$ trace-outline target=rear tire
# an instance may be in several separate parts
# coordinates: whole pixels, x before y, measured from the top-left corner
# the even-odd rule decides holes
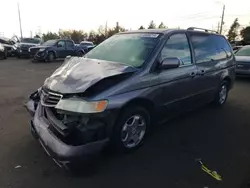
[[[114,149],[120,153],[125,153],[132,152],[138,148],[142,145],[146,136],[149,131],[150,123],[150,116],[147,110],[140,106],[135,105],[127,107],[123,110],[122,111],[115,124],[114,127],[111,139],[111,145]]]
[[[228,97],[229,85],[228,81],[224,80],[221,84],[216,94],[215,98],[213,102],[216,106],[223,106],[226,102]]]

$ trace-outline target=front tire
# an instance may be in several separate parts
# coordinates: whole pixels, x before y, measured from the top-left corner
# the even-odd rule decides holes
[[[146,136],[149,131],[150,123],[150,116],[147,110],[140,106],[134,105],[128,107],[123,110],[122,111],[116,122],[112,135],[111,140],[111,144],[116,151],[124,153],[125,152],[131,152],[135,150],[142,145]]]
[[[77,54],[78,57],[83,57],[84,53],[81,51],[80,50]]]
[[[227,81],[223,81],[220,86],[220,87],[217,92],[214,100],[214,104],[217,106],[222,106],[226,103],[228,96],[229,87],[229,83]]]
[[[7,50],[5,50],[4,55],[4,59],[7,59],[8,54]]]
[[[53,52],[49,52],[47,57],[47,61],[50,62],[54,61],[55,60],[55,56]]]

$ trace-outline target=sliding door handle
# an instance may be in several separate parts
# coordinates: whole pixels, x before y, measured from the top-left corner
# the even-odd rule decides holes
[[[198,73],[198,75],[204,75],[205,74],[205,70],[200,70]]]
[[[196,73],[195,72],[191,72],[190,75],[191,77],[195,77],[196,75]]]

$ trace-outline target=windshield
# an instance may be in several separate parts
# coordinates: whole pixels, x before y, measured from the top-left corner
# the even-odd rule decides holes
[[[109,38],[97,46],[88,53],[87,53],[85,57],[93,59],[98,59],[103,60],[123,63],[130,66],[137,67],[141,66],[147,59],[155,47],[158,41],[159,35],[160,34],[150,34],[136,33],[134,34],[121,34],[115,35]]]
[[[44,43],[42,44],[45,46],[52,46],[58,41],[56,40],[49,40]]]
[[[250,46],[246,46],[248,47],[244,47],[238,50],[235,55],[238,56],[250,56]]]
[[[21,41],[21,42],[26,43],[31,43],[38,44],[42,41],[40,39],[36,38],[23,38]]]

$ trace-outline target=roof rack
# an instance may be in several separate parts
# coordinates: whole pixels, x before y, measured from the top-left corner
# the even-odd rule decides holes
[[[190,27],[186,29],[189,30],[204,30],[206,32],[210,32],[219,34],[217,33],[219,32],[212,30],[206,29],[194,27]]]

